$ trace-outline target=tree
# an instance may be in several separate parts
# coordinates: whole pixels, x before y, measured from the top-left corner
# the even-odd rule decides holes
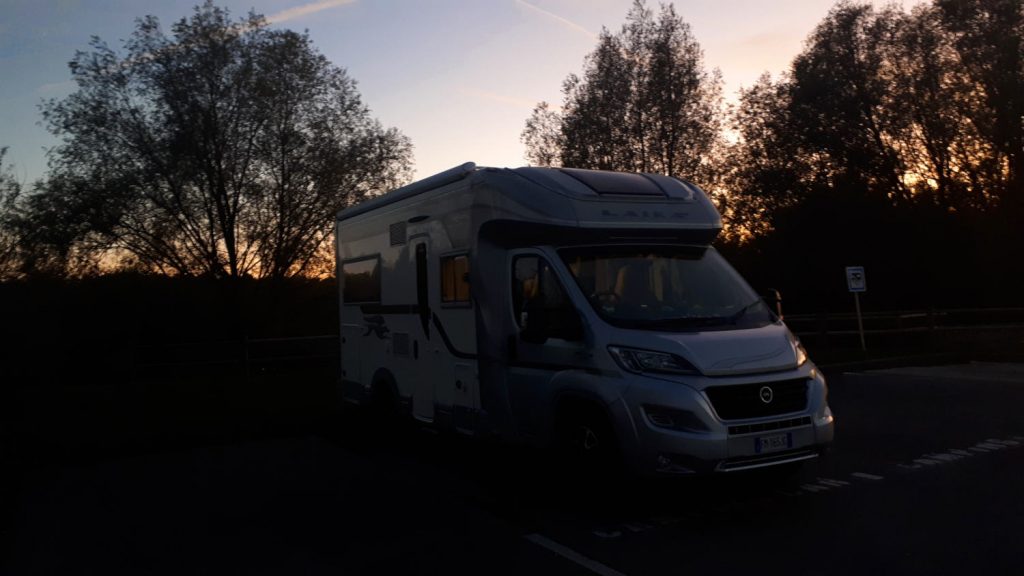
[[[775,81],[767,74],[763,74],[753,86],[740,91],[739,104],[729,114],[729,126],[738,139],[733,145],[727,146],[720,160],[724,183],[729,192],[724,203],[725,216],[729,224],[727,235],[730,239],[740,243],[772,231],[778,211],[804,202],[823,172],[814,168],[814,155],[805,153],[800,146],[800,139],[792,129],[794,125],[790,116],[790,82],[785,78]]]
[[[641,0],[636,0],[620,32],[615,35],[603,29],[594,51],[586,59],[583,76],[570,75],[563,84],[564,99],[561,112],[556,114],[547,103],[538,104],[521,137],[527,148],[527,160],[533,163],[597,169],[661,173],[701,181],[711,179],[711,156],[719,140],[720,125],[721,81],[718,71],[709,72],[704,69],[702,50],[685,23],[670,5],[663,5],[656,18]]]
[[[7,279],[15,276],[19,269],[18,249],[20,244],[16,221],[19,210],[19,201],[21,194],[21,187],[12,170],[4,162],[4,157],[7,152],[7,147],[0,147],[0,280]]]
[[[830,178],[832,187],[856,194],[877,194],[897,202],[908,200],[909,192],[903,178],[907,168],[891,146],[892,140],[898,140],[906,127],[903,118],[886,106],[889,86],[883,73],[886,60],[882,47],[891,44],[895,29],[891,18],[875,14],[871,6],[839,3],[809,37],[804,51],[792,63],[791,115],[806,150],[819,150],[827,161],[822,166]]]
[[[995,161],[997,181],[991,183],[1000,202],[1018,218],[1024,217],[1024,4],[1019,0],[978,0],[970,2],[959,0],[936,0],[943,27],[951,34],[953,44],[983,103],[968,110],[970,121],[991,148],[990,157]]]
[[[79,51],[69,65],[78,90],[64,99],[43,104],[45,124],[64,141],[52,152],[50,180],[36,203],[39,219],[62,223],[70,232],[56,235],[110,254],[125,255],[119,261],[147,270],[186,275],[282,277],[313,272],[325,257],[336,210],[408,180],[412,145],[398,130],[382,128],[361,101],[354,81],[315,49],[308,35],[286,30],[270,30],[264,17],[252,13],[237,21],[209,1],[172,26],[169,38],[154,17],[140,18],[122,56],[95,37],[89,51]],[[47,212],[63,211],[59,218]]]

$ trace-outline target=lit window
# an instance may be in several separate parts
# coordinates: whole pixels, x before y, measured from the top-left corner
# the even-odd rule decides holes
[[[441,296],[442,303],[470,303],[468,255],[449,256],[441,258],[441,279],[442,283]]]

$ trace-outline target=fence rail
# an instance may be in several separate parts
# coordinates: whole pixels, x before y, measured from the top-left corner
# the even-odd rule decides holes
[[[183,342],[135,345],[131,357],[132,374],[136,376],[171,371],[206,369],[210,370],[221,369],[250,376],[255,372],[296,368],[313,365],[328,369],[337,366],[339,355],[338,335],[331,334],[299,337],[249,338],[201,342]],[[939,337],[951,335],[962,336],[973,331],[993,333],[1005,331],[1024,331],[1024,308],[961,308],[938,310],[910,310],[864,313],[863,318],[865,333],[869,339],[869,346],[879,342],[900,345],[931,344]],[[810,346],[821,348],[853,346],[858,333],[855,313],[787,314],[785,320],[790,329]]]
[[[990,334],[1024,331],[1024,308],[1012,307],[997,308],[970,308],[911,310],[863,313],[864,333],[868,338],[889,346],[905,345],[910,346],[934,345],[937,340],[944,338],[962,340],[965,333],[975,332]],[[838,313],[802,314],[787,315],[784,319],[792,331],[804,341],[816,347],[849,346],[858,335],[856,313]]]
[[[136,376],[151,374],[166,370],[179,371],[205,368],[241,371],[248,377],[256,371],[275,370],[304,363],[320,365],[335,364],[339,356],[338,335],[317,335],[302,337],[251,338],[200,342],[180,342],[138,345],[133,348],[131,360],[132,374]]]

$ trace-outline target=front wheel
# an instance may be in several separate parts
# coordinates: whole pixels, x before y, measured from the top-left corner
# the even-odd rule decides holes
[[[563,465],[572,476],[580,475],[590,479],[608,479],[619,476],[622,471],[619,447],[611,424],[606,416],[595,408],[577,408],[564,412],[557,422],[555,434],[556,447]]]

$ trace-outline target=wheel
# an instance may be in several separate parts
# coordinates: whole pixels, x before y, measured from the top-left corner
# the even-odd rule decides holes
[[[577,405],[563,410],[556,425],[556,445],[562,464],[570,475],[581,475],[589,480],[600,479],[609,479],[619,475],[621,471],[621,463],[618,445],[613,429],[606,415],[597,408]]]

